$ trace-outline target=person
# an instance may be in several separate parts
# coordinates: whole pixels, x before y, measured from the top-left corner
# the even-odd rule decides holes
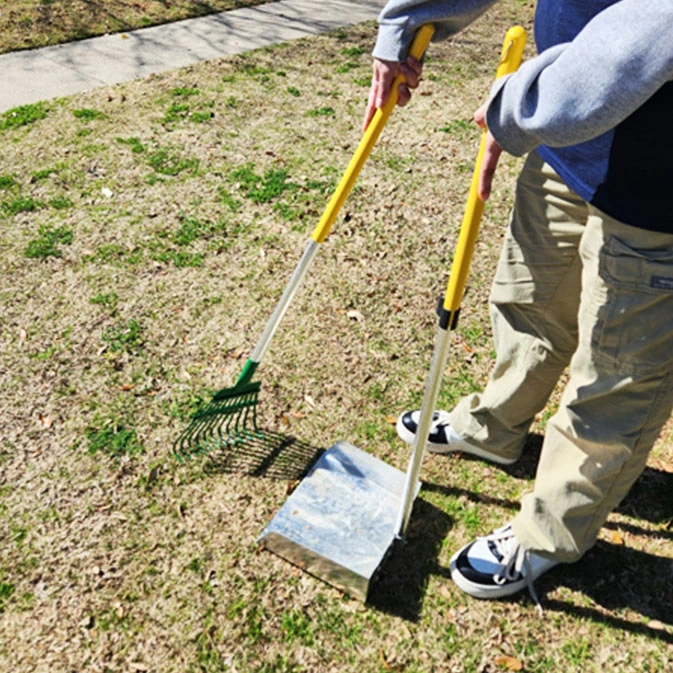
[[[501,598],[528,588],[539,607],[532,582],[557,564],[575,562],[594,544],[601,526],[644,469],[650,451],[673,408],[673,138],[673,0],[537,0],[534,25],[537,55],[522,64],[517,72],[495,81],[488,102],[475,113],[476,123],[488,129],[487,148],[480,175],[479,196],[487,200],[501,150],[526,158],[517,182],[514,207],[493,281],[490,302],[496,358],[486,389],[463,399],[451,412],[435,411],[426,449],[440,453],[460,451],[507,466],[519,458],[534,416],[544,408],[563,371],[570,371],[558,410],[548,422],[532,493],[523,496],[520,510],[508,524],[460,549],[450,561],[452,579],[464,592],[479,598]],[[486,11],[496,0],[391,0],[382,8],[373,56],[373,78],[363,126],[388,97],[393,78],[401,71],[408,82],[399,88],[399,105],[407,103],[422,74],[422,64],[404,55],[419,25],[433,22],[437,41],[457,33]],[[420,413],[416,411],[402,413],[396,426],[402,439],[413,443]]]

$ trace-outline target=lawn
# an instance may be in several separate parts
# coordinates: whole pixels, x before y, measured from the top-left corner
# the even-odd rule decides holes
[[[506,0],[455,40],[430,47],[421,88],[407,108],[396,110],[258,370],[262,386],[259,415],[264,432],[288,445],[277,459],[223,449],[181,463],[173,456],[173,442],[212,392],[235,383],[357,143],[369,84],[375,25],[370,23],[1,114],[2,162],[0,166],[0,418],[0,670],[44,673],[153,671],[157,673],[282,672],[597,672],[670,671],[673,666],[673,447],[670,427],[661,437],[637,486],[605,525],[595,548],[578,564],[556,568],[535,584],[545,611],[541,617],[527,594],[494,603],[467,598],[450,581],[447,562],[457,548],[510,518],[533,480],[542,433],[558,394],[538,420],[523,460],[508,470],[457,456],[427,456],[406,542],[387,561],[365,605],[260,548],[256,540],[317,454],[341,438],[404,470],[410,449],[397,438],[393,423],[398,412],[419,404],[436,333],[435,300],[445,287],[479,138],[470,117],[490,88],[505,30],[516,21],[531,27],[531,4]],[[444,408],[484,384],[493,358],[488,315],[488,293],[521,160],[505,157],[486,212],[441,393]]]
[[[11,6],[3,7],[0,12],[0,53],[46,46],[111,33],[121,32],[253,5],[261,4],[274,0],[11,0]]]

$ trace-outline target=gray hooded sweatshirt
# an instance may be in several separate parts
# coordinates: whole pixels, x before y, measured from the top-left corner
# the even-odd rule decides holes
[[[673,0],[537,0],[534,32],[539,55],[523,64],[516,74],[498,80],[492,88],[486,123],[501,147],[517,156],[536,149],[580,196],[617,219],[637,227],[673,233],[673,212],[669,197],[673,189]],[[379,16],[379,32],[373,56],[388,60],[403,60],[414,33],[425,22],[436,26],[435,40],[442,40],[461,30],[490,7],[495,0],[390,0]]]

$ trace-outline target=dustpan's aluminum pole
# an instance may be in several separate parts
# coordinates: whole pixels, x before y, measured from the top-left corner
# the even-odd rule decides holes
[[[483,132],[454,257],[443,303],[439,308],[439,327],[416,432],[396,527],[396,536],[401,539],[406,532],[417,488],[423,455],[439,393],[443,371],[446,365],[451,331],[455,329],[471,260],[476,242],[484,205],[478,194],[481,164],[485,153],[487,134]],[[527,37],[526,31],[520,26],[515,26],[507,30],[495,79],[511,73],[519,67]]]
[[[265,327],[251,356],[251,360],[258,362],[262,359],[275,333],[289,306],[312,264],[321,244],[309,239],[301,259]]]
[[[420,413],[419,424],[416,432],[410,461],[407,471],[407,475],[401,500],[402,504],[399,511],[395,529],[397,538],[403,537],[409,521],[419,477],[426,440],[429,434],[434,411],[437,404],[442,378],[442,373],[446,365],[451,337],[451,332],[447,329],[440,328],[437,333],[434,350],[426,385]]]

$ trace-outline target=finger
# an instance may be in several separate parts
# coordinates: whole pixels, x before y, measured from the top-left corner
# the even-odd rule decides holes
[[[418,76],[420,77],[422,73],[423,68],[423,64],[419,60],[412,56],[407,57],[406,65],[410,68],[413,69]]]
[[[418,72],[412,68],[405,64],[400,67],[400,71],[404,78],[406,83],[409,89],[414,89],[418,87],[420,80],[420,76]]]
[[[480,170],[479,178],[478,191],[479,198],[483,201],[487,201],[491,193],[493,180],[502,150],[493,138],[489,134]]]
[[[362,128],[362,132],[364,133],[368,127],[375,113],[377,108],[376,103],[376,93],[373,84],[369,95],[368,101],[365,112]]]
[[[397,106],[404,107],[410,100],[412,95],[408,85],[403,83],[398,86],[398,95]]]
[[[475,122],[482,128],[485,129],[486,127],[486,113],[488,105],[486,102],[480,108],[476,110],[473,117]]]

